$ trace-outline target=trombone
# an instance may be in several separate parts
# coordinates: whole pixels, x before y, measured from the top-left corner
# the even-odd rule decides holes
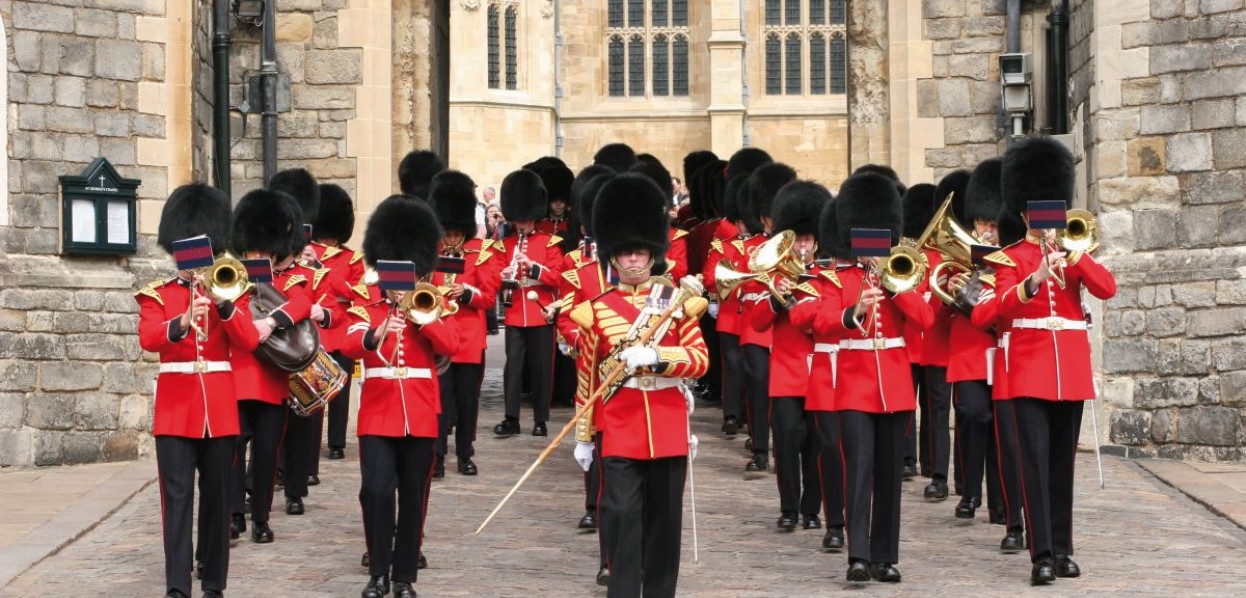
[[[245,267],[240,261],[227,256],[223,256],[216,259],[212,266],[206,268],[204,272],[199,272],[204,276],[203,295],[212,299],[215,304],[223,301],[236,301],[252,289],[254,285],[249,282]],[[192,321],[192,325],[201,338],[206,340],[210,331],[209,320],[205,320],[202,329]],[[199,294],[198,289],[194,294]]]
[[[901,245],[892,248],[888,257],[881,267],[871,261],[853,307],[860,304],[865,288],[882,288],[894,294],[898,294],[916,289],[924,279],[928,266],[925,256],[912,247]],[[879,307],[877,303],[871,308],[875,312]]]
[[[440,288],[428,282],[419,282],[413,290],[405,293],[398,303],[397,309],[403,313],[409,321],[422,326],[457,313],[459,308],[457,303],[451,302],[442,302],[449,288]]]

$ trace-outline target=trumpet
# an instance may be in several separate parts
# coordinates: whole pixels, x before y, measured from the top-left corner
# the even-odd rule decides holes
[[[781,296],[776,287],[777,277],[784,277],[795,282],[805,270],[805,266],[799,254],[793,250],[795,235],[792,231],[782,231],[759,246],[749,260],[748,272],[739,272],[729,265],[721,262],[717,266],[715,272],[716,285],[720,299],[725,299],[740,285],[746,282],[757,281],[765,285],[775,297]]]
[[[419,282],[414,290],[406,292],[398,303],[398,310],[402,312],[409,321],[418,325],[426,325],[458,312],[458,307],[456,303],[443,304],[444,291],[428,282]]]

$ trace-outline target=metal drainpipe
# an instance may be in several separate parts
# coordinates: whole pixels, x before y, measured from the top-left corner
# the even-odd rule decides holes
[[[1006,17],[1006,53],[1017,53],[1021,51],[1020,34],[1020,12],[1021,0],[1007,0]]]
[[[741,51],[742,66],[742,103],[744,110],[742,117],[742,137],[741,142],[743,148],[751,145],[751,138],[748,127],[749,120],[748,115],[748,108],[750,96],[750,89],[748,75],[748,55],[747,51],[748,39],[745,12],[745,0],[739,0],[738,5],[740,24],[740,33],[744,41],[744,47]]]
[[[1048,85],[1049,94],[1048,111],[1048,121],[1052,134],[1066,134],[1069,128],[1068,115],[1069,39],[1070,17],[1068,13],[1067,0],[1058,0],[1053,3],[1048,20],[1050,24],[1051,62]]]
[[[226,197],[231,197],[230,134],[229,105],[229,52],[231,44],[230,27],[230,0],[214,0],[213,9],[213,26],[214,30],[213,43],[213,146],[214,180],[216,187],[222,191]]]
[[[264,185],[277,173],[277,95],[278,77],[275,46],[275,30],[276,26],[275,9],[276,0],[266,0],[264,4],[264,10],[262,26],[261,65],[260,71],[262,95],[262,136]]]
[[[562,158],[564,143],[561,120],[561,106],[563,94],[562,57],[564,42],[561,29],[560,0],[555,0],[553,5],[554,15],[554,38],[555,42],[554,63],[554,79],[555,83],[554,96],[554,112],[553,117],[555,129],[555,156]]]

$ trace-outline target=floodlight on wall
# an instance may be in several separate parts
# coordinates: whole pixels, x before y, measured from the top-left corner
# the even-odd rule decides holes
[[[233,7],[235,16],[241,19],[259,19],[263,17],[264,4],[264,0],[234,0]]]
[[[1011,136],[1018,137],[1025,135],[1025,120],[1033,109],[1031,77],[1032,73],[1030,54],[1020,53],[1008,53],[999,55],[999,62],[1002,90],[1002,105],[1011,122]]]

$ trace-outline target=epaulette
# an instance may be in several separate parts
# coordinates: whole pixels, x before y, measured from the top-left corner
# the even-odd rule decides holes
[[[349,263],[354,264],[358,262],[364,258],[364,255],[362,251],[356,251],[352,257]]]
[[[741,254],[745,254],[745,250],[744,241],[739,239],[731,240],[731,244],[736,248],[737,252]]]
[[[982,274],[979,278],[982,283],[991,287],[995,287],[996,283],[996,278],[994,274]]]
[[[370,299],[368,288],[366,284],[361,283],[352,287],[352,290],[363,298],[366,299]]]
[[[563,240],[560,236],[551,234],[549,242],[547,244],[547,248],[556,246],[560,244]]]
[[[490,258],[494,255],[486,249],[482,248],[478,253],[478,257],[476,262],[476,266],[479,266],[483,264]]]
[[[720,239],[715,238],[711,241],[710,245],[713,250],[719,253],[725,253]]]
[[[985,261],[1006,266],[1012,267],[1016,266],[1015,262],[1002,250],[1000,250],[992,253],[983,258]]]
[[[583,301],[577,305],[568,313],[568,317],[581,328],[588,329],[592,327],[594,320],[594,314],[590,301]]]
[[[354,306],[348,309],[348,313],[352,314],[357,316],[364,321],[370,324],[371,323],[370,316],[368,312],[364,307],[360,306]]]
[[[343,252],[339,247],[333,246],[327,246],[321,256],[321,260],[326,260],[331,258]]]
[[[157,301],[157,303],[163,306],[164,304],[163,299],[157,289],[159,287],[170,282],[163,280],[154,280],[138,290],[134,294],[135,297],[144,296],[150,297]]]
[[[680,239],[689,235],[690,234],[686,231],[680,228],[676,228],[672,237],[672,240],[676,240]]]
[[[815,297],[820,297],[820,293],[810,283],[806,282],[800,284],[795,287],[795,290],[800,291],[810,296]]]
[[[284,286],[282,290],[287,291],[294,286],[307,280],[306,277],[300,274],[293,274],[287,281]]]
[[[842,289],[842,284],[837,275],[834,271],[830,270],[825,270],[820,273],[821,275],[837,287]]]
[[[326,275],[327,275],[332,271],[328,268],[322,268],[315,270],[313,277],[313,288],[318,288],[320,284]]]
[[[578,274],[577,270],[567,270],[562,273],[563,278],[569,282],[573,286],[577,289],[581,288]]]

